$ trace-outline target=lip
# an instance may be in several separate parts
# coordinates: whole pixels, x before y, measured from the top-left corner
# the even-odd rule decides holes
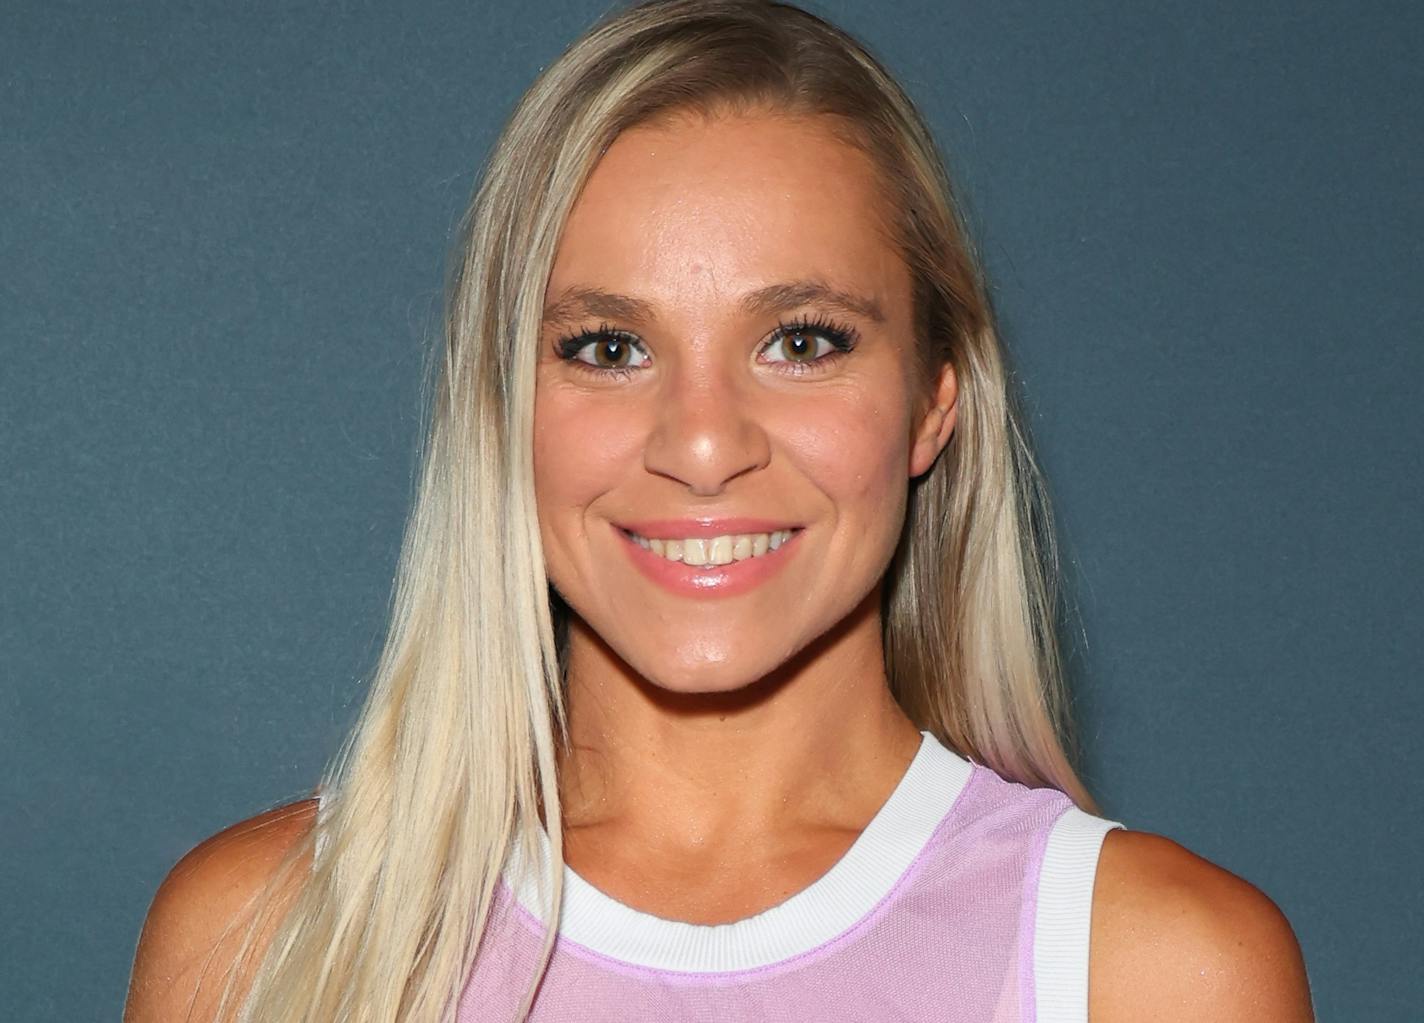
[[[740,519],[700,520],[701,529],[685,532],[690,522],[666,520],[614,526],[614,533],[637,569],[649,580],[672,594],[696,598],[730,597],[746,593],[766,583],[788,565],[799,549],[800,528],[769,523],[765,520]],[[708,538],[735,533],[771,532],[776,529],[793,529],[792,535],[777,550],[724,565],[691,566],[671,561],[640,546],[629,534],[629,529],[647,538]],[[645,528],[660,529],[671,527],[667,532],[644,533]]]
[[[619,522],[613,524],[620,529],[630,531],[649,539],[710,539],[725,535],[761,533],[769,533],[779,530],[800,530],[798,524],[762,518],[746,517],[727,517],[721,518],[660,519]]]

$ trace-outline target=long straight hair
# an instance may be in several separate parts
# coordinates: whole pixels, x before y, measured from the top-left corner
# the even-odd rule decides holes
[[[326,772],[316,824],[289,853],[273,887],[310,865],[260,959],[250,932],[241,957],[257,967],[245,998],[229,983],[222,1009],[249,1021],[450,1021],[484,932],[499,876],[512,850],[534,856],[539,828],[546,828],[555,865],[563,863],[555,752],[566,734],[557,638],[564,610],[550,606],[533,493],[532,425],[536,347],[548,278],[567,213],[600,155],[627,128],[676,112],[760,109],[821,119],[873,158],[913,282],[919,361],[928,392],[932,371],[949,362],[959,378],[957,424],[949,445],[929,472],[913,482],[904,532],[884,586],[884,647],[892,692],[915,725],[1012,781],[1061,789],[1087,810],[1096,809],[1065,753],[1068,724],[1055,631],[1055,551],[1039,477],[1010,395],[985,289],[936,146],[910,99],[874,58],[847,34],[799,8],[763,0],[657,0],[616,13],[577,40],[526,92],[498,142],[461,228],[418,485],[399,564],[389,631],[357,726]],[[526,1015],[555,937],[551,926],[520,1012]],[[562,871],[555,869],[545,920],[557,920]]]

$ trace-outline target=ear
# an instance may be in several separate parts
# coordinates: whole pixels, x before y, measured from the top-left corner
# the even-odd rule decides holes
[[[909,460],[909,476],[914,479],[928,471],[951,438],[956,422],[958,394],[957,376],[951,363],[946,361],[939,371],[930,406],[923,414],[915,430]]]

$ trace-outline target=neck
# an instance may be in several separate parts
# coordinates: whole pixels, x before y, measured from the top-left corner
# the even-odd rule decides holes
[[[917,751],[921,735],[891,697],[884,667],[877,593],[872,593],[858,610],[826,637],[772,673],[727,693],[672,692],[637,674],[576,617],[570,623],[568,654],[568,704],[571,747],[561,755],[560,784],[565,828],[616,832],[628,840],[668,849],[700,850],[809,826],[859,831],[884,802]]]

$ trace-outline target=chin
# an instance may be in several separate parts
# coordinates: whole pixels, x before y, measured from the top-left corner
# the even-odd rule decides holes
[[[590,668],[601,661],[605,670],[620,674],[652,691],[681,696],[734,694],[771,677],[782,675],[804,645],[793,638],[797,630],[788,629],[774,636],[759,628],[682,628],[665,632],[652,644],[646,630],[626,633],[610,622],[609,634],[603,634],[585,619],[575,616],[571,622],[571,630],[580,640]]]
[[[672,694],[686,695],[707,694],[728,694],[746,689],[776,673],[786,659],[746,656],[747,649],[720,647],[711,649],[693,644],[679,649],[673,659],[653,658],[633,666],[639,675],[651,686]]]
[[[718,660],[679,661],[675,663],[648,664],[647,669],[639,672],[649,685],[669,692],[690,695],[701,693],[724,693],[739,690],[757,681],[765,674],[736,658]]]

